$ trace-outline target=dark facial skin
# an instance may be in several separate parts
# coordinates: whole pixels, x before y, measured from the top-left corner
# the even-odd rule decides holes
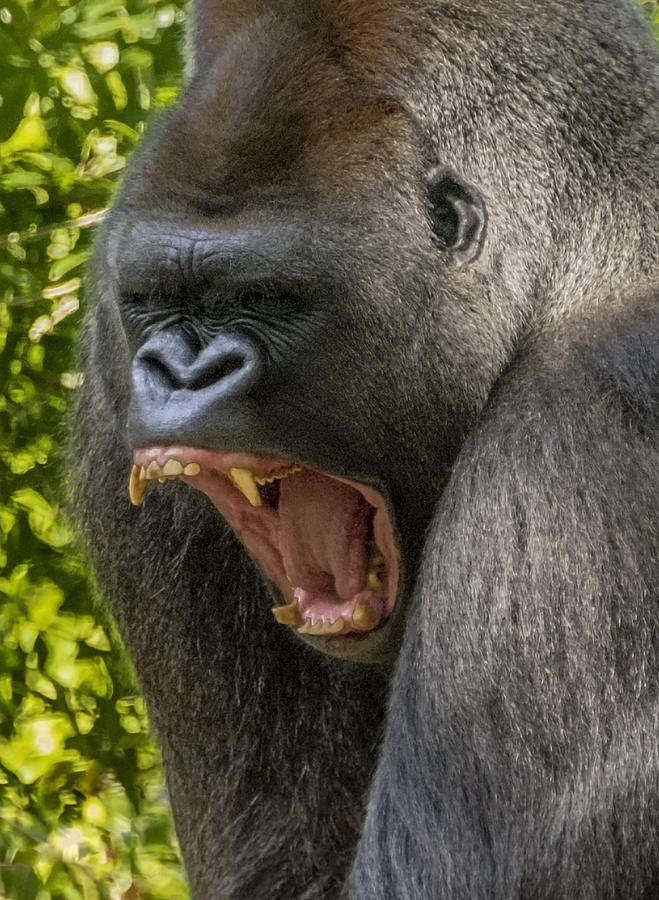
[[[656,734],[659,465],[657,284],[659,279],[656,64],[649,40],[625,0],[462,3],[206,1],[191,13],[189,76],[180,100],[146,135],[98,246],[82,356],[85,378],[71,451],[80,521],[101,584],[132,654],[163,749],[177,829],[195,898],[414,900],[646,898],[659,891]],[[393,536],[385,569],[400,562],[394,604],[374,628],[329,639],[274,620],[270,607],[290,600],[257,553],[247,553],[237,521],[251,509],[228,485],[229,462],[217,476],[236,519],[199,489],[207,471],[150,488],[138,507],[127,496],[132,460],[174,458],[190,464],[197,449],[267,475],[266,458],[294,464],[319,479],[316,517],[293,482],[278,489],[278,519],[299,508],[305,527],[281,526],[293,552],[324,516],[333,539],[309,539],[310,555],[332,554],[340,544],[339,513],[377,497]],[[358,487],[340,493],[331,478]]]

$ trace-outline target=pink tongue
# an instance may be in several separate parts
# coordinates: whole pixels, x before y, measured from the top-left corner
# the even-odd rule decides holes
[[[357,491],[344,484],[311,471],[306,470],[281,481],[278,510],[280,528],[279,545],[286,573],[293,585],[312,592],[333,591],[344,600],[350,600],[366,586],[367,541],[374,511]]]

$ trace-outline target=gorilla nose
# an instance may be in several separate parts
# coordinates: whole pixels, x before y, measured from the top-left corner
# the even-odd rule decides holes
[[[204,436],[204,425],[224,419],[228,422],[235,419],[236,412],[262,380],[263,364],[259,348],[248,336],[223,332],[201,347],[196,341],[177,326],[152,335],[136,353],[132,368],[132,397],[130,417],[131,436],[140,443],[156,441],[178,442]]]
[[[137,352],[133,366],[133,386],[139,394],[145,390],[152,396],[159,394],[164,401],[179,391],[211,391],[216,401],[236,399],[247,394],[257,383],[260,377],[261,363],[257,349],[249,339],[238,335],[222,333],[198,351],[187,336],[177,331],[164,331],[152,336]]]

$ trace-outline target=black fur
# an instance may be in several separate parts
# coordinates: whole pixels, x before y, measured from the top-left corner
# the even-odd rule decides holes
[[[163,751],[178,833],[195,900],[330,900],[439,900],[650,900],[659,896],[659,71],[650,40],[628,0],[352,0],[198,0],[190,30],[192,58],[183,97],[146,139],[96,252],[94,295],[82,348],[85,376],[73,447],[80,518],[99,580],[133,655]],[[405,564],[405,616],[387,647],[396,665],[361,665],[318,654],[271,618],[269,587],[205,497],[179,483],[152,490],[142,508],[130,507],[126,488],[132,450],[159,429],[158,438],[277,454],[385,488],[397,518]],[[237,331],[262,352],[263,376],[248,402],[184,420],[128,425],[130,359],[142,342],[173,314],[200,343],[222,330]]]

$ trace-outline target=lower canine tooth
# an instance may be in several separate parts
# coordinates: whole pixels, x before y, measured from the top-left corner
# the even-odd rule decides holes
[[[298,627],[305,622],[300,612],[297,599],[289,604],[281,606],[275,607],[272,610],[273,615],[279,624]]]
[[[242,468],[231,468],[228,473],[228,476],[233,485],[241,492],[253,507],[260,507],[262,502],[254,476],[250,470]]]
[[[368,602],[364,601],[359,601],[355,606],[352,615],[352,619],[353,625],[361,630],[368,631],[373,629],[379,623],[379,617]]]
[[[132,504],[139,507],[142,503],[148,486],[148,482],[140,478],[140,472],[137,466],[133,466],[131,470],[129,482],[129,496]]]

